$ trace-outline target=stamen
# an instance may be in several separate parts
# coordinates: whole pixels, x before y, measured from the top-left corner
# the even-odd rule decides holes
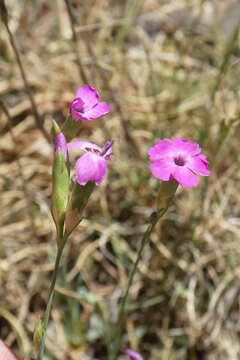
[[[101,153],[99,154],[102,156],[104,156],[107,152],[112,146],[114,142],[115,141],[107,141],[102,149]]]

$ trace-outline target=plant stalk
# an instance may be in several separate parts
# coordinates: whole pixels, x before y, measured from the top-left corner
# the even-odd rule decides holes
[[[62,246],[58,248],[54,269],[51,285],[49,291],[49,296],[47,305],[44,317],[43,330],[41,342],[40,349],[38,357],[38,360],[42,360],[43,358],[44,351],[45,347],[45,343],[47,327],[51,311],[52,303],[54,295],[56,281],[60,262],[62,254],[66,241],[63,241],[63,242]]]
[[[120,345],[122,336],[122,327],[125,314],[129,296],[129,294],[135,275],[137,271],[139,262],[141,258],[143,250],[146,245],[150,240],[150,237],[155,227],[159,220],[167,211],[169,207],[170,203],[165,208],[160,210],[158,213],[154,213],[151,218],[151,222],[143,236],[140,247],[138,251],[137,258],[135,262],[132,270],[130,276],[125,294],[123,300],[119,309],[117,324],[116,328],[116,332],[114,332],[114,337],[112,340],[113,345],[112,349],[110,353],[109,360],[116,360]],[[111,348],[112,343],[109,347]]]

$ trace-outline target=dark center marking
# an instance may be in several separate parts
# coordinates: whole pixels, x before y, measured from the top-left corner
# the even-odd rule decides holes
[[[185,165],[185,161],[183,157],[180,155],[174,158],[174,160],[175,164],[179,166],[184,166]]]

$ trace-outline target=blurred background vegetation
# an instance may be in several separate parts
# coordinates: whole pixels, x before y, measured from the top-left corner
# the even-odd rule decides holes
[[[88,205],[84,219],[67,244],[57,288],[46,344],[47,348],[46,359],[69,360],[107,359],[107,337],[110,324],[116,320],[118,304],[121,300],[140,240],[154,206],[159,182],[150,175],[147,151],[152,144],[163,137],[183,137],[190,141],[198,141],[209,159],[212,173],[208,180],[201,178],[197,189],[179,190],[174,204],[154,233],[151,242],[145,250],[131,293],[131,299],[125,324],[122,348],[130,347],[140,352],[146,360],[213,360],[240,359],[240,292],[239,229],[240,225],[239,114],[239,37],[240,4],[238,0],[144,0],[51,0],[7,0],[6,5],[9,13],[8,26],[15,40],[37,109],[45,130],[49,133],[52,118],[62,124],[68,112],[68,106],[77,88],[87,83],[99,89],[101,100],[110,103],[111,113],[106,118],[84,123],[80,135],[82,140],[92,141],[102,146],[106,140],[114,139],[114,157],[104,181],[95,191]],[[0,180],[1,196],[0,219],[0,336],[25,360],[33,359],[32,334],[38,318],[45,309],[56,249],[54,225],[50,213],[52,146],[46,139],[33,112],[5,26],[2,21],[0,25],[0,96],[9,110],[9,118],[0,108]],[[119,359],[127,359],[124,355],[119,354]]]

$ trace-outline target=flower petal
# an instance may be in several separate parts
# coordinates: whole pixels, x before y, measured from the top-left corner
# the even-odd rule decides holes
[[[175,169],[173,173],[173,176],[178,183],[179,181],[179,184],[186,188],[189,188],[197,186],[198,182],[198,180],[191,170],[190,170],[185,166],[175,166]]]
[[[87,111],[82,114],[81,115],[81,119],[84,121],[89,121],[93,119],[98,118],[104,115],[105,115],[110,112],[110,108],[108,104],[104,102],[100,102],[93,107]]]
[[[84,102],[85,103],[85,107],[84,110],[86,111],[88,110],[97,104],[99,97],[97,90],[89,85],[85,85],[77,89],[76,96],[77,97],[81,98]]]
[[[92,153],[88,152],[85,154],[77,160],[76,165],[77,181],[80,185],[84,185],[90,180],[95,181],[96,184],[99,184],[102,180],[105,174],[107,165],[106,160],[102,157]]]
[[[134,351],[131,349],[126,349],[124,352],[128,355],[131,360],[144,360],[142,356],[138,353]]]
[[[186,155],[190,155],[193,156],[198,154],[202,151],[201,150],[200,146],[196,143],[192,142],[187,142],[189,141],[182,139],[184,138],[177,138],[172,141],[173,143],[174,151],[180,152],[184,152]]]
[[[90,151],[91,152],[98,153],[100,154],[102,150],[99,146],[93,143],[84,141],[75,141],[68,143],[68,148],[71,149],[80,149],[86,152]]]
[[[149,149],[148,154],[150,156],[150,160],[153,161],[161,159],[165,157],[166,156],[171,156],[172,151],[173,149],[173,145],[171,140],[167,139],[163,139],[163,140],[158,141],[154,146]]]
[[[209,162],[207,160],[205,155],[198,155],[199,159],[200,158],[207,166]]]
[[[172,170],[174,169],[174,165],[172,164],[171,159],[160,159],[162,160],[158,160],[151,163],[150,168],[152,172],[155,177],[165,181],[167,181],[171,180],[172,176]]]
[[[11,349],[0,339],[0,359],[3,360],[18,360],[18,359]]]
[[[191,158],[187,160],[186,167],[196,173],[203,176],[209,176],[211,172],[210,171],[207,167],[206,160],[203,159],[199,156],[194,156],[196,157],[191,157]]]

